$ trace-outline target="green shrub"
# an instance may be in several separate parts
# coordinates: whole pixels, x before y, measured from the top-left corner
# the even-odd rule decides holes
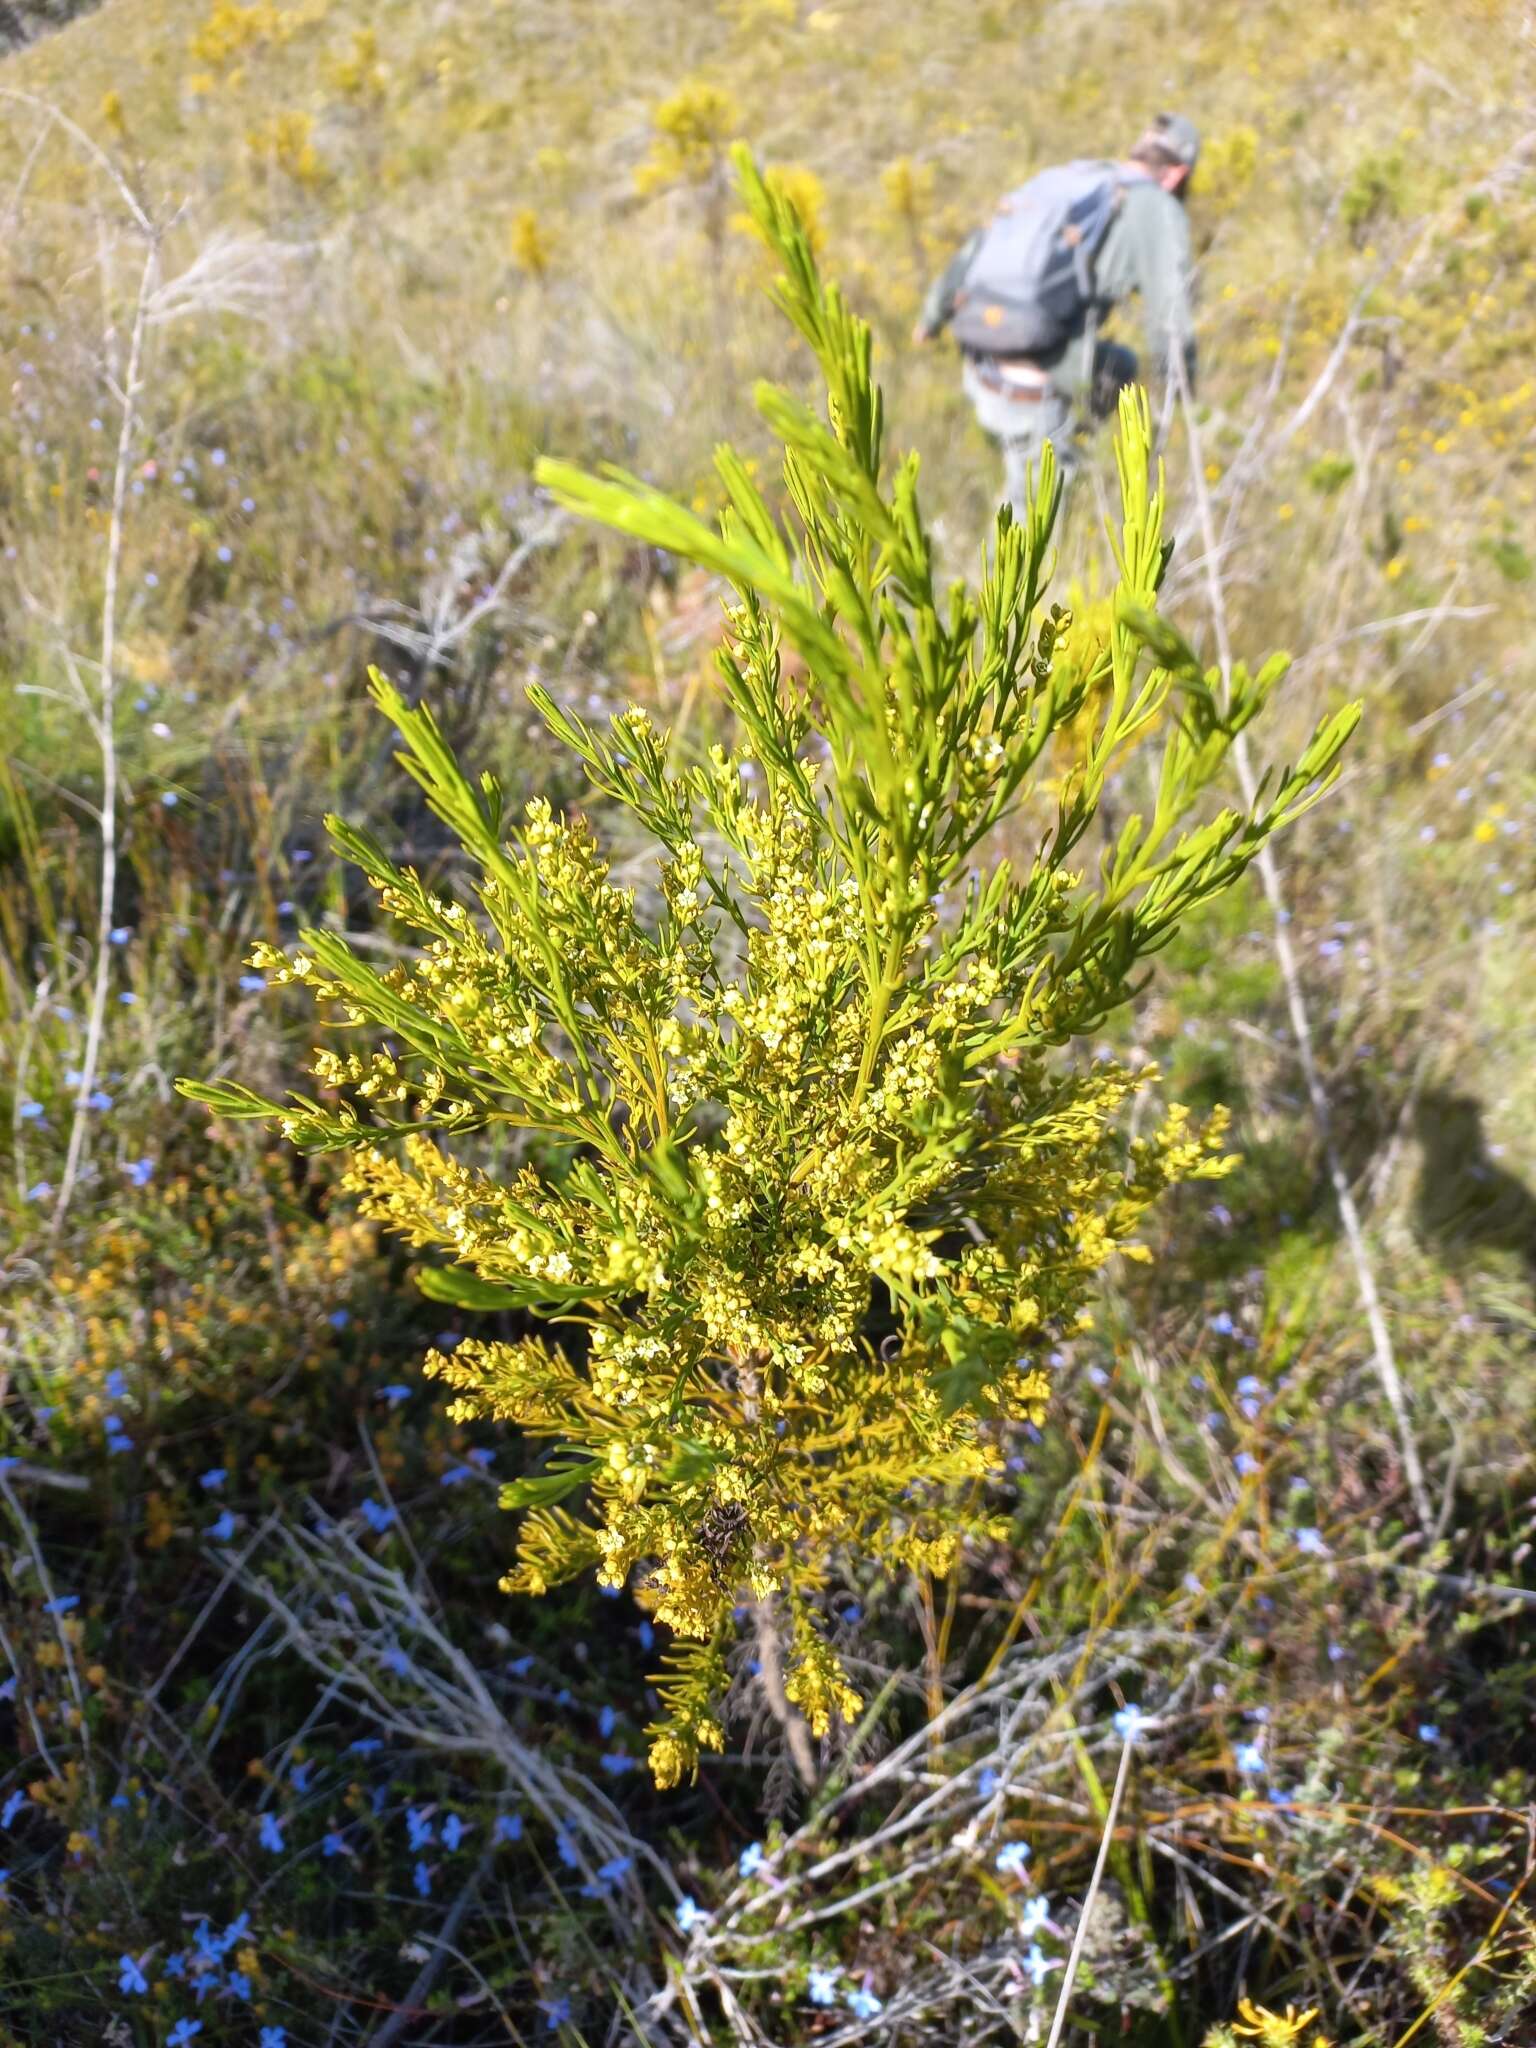
[[[826,421],[778,388],[759,388],[757,406],[781,442],[794,527],[776,517],[731,449],[717,456],[728,507],[716,529],[632,477],[543,466],[560,501],[726,578],[736,593],[718,671],[742,744],[684,767],[642,711],[625,711],[605,738],[534,687],[530,697],[602,796],[641,824],[660,856],[653,913],[615,883],[590,826],[536,799],[509,830],[495,780],[468,781],[433,720],[376,675],[374,695],[404,736],[403,761],[477,869],[476,907],[429,889],[368,836],[332,819],[332,837],[422,945],[384,973],[329,930],[257,960],[388,1043],[314,1058],[323,1099],[273,1103],[234,1083],[182,1084],[219,1113],[268,1119],[301,1148],[351,1152],[347,1181],[367,1214],[455,1261],[423,1282],[437,1299],[532,1314],[584,1334],[571,1350],[537,1337],[466,1343],[429,1366],[456,1390],[455,1412],[503,1417],[555,1443],[546,1474],[506,1488],[505,1505],[526,1510],[508,1589],[540,1593],[594,1564],[610,1586],[643,1567],[642,1601],[681,1637],[650,1755],[659,1782],[673,1783],[719,1742],[726,1628],[744,1586],[759,1604],[770,1663],[782,1600],[791,1639],[779,1714],[797,1707],[818,1735],[860,1703],[821,1626],[821,1601],[838,1556],[856,1548],[901,1570],[948,1569],[964,1539],[998,1531],[979,1483],[1001,1467],[996,1425],[1041,1414],[1053,1344],[1083,1322],[1093,1277],[1172,1180],[1220,1171],[1221,1117],[1199,1132],[1180,1109],[1127,1146],[1117,1115],[1150,1071],[1057,1057],[1119,1005],[1185,913],[1230,885],[1266,839],[1328,786],[1356,712],[1328,719],[1293,768],[1265,780],[1255,809],[1190,818],[1285,668],[1237,669],[1227,694],[1153,609],[1167,557],[1144,397],[1122,402],[1118,448],[1123,509],[1112,625],[1093,665],[1052,662],[1067,614],[1044,608],[1044,576],[1059,488],[1048,456],[1025,523],[1002,511],[980,589],[936,590],[911,457],[882,488],[883,414],[867,328],[820,279],[799,217],[742,153],[737,162],[752,218],[786,269],[777,295],[827,380]],[[1091,883],[1073,866],[1112,762],[1160,720],[1165,732],[1150,817],[1128,817]],[[1055,820],[1026,871],[984,859],[992,829],[1043,782],[1051,742],[1069,729],[1071,767],[1057,786]],[[496,1177],[460,1156],[471,1132],[517,1130],[564,1147],[569,1166]]]

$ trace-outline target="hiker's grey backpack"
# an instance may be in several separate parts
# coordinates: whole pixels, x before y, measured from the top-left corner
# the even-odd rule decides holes
[[[1117,165],[1095,160],[1082,160],[1047,169],[1003,199],[982,233],[955,296],[949,326],[963,347],[987,354],[1033,356],[1048,354],[1078,331],[1094,302],[1093,262],[1121,201],[1122,187]]]

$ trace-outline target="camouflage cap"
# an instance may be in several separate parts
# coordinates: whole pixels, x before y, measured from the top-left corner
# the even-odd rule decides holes
[[[1148,129],[1148,139],[1155,141],[1179,162],[1193,170],[1198,160],[1201,144],[1200,132],[1191,121],[1182,115],[1160,112],[1154,118]]]

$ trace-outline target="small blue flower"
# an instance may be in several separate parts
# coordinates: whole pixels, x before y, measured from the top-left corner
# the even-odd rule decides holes
[[[1034,1987],[1038,1989],[1043,1983],[1050,1971],[1062,1966],[1060,1960],[1046,1957],[1038,1944],[1034,1944],[1025,1955],[1024,1964]]]
[[[606,1704],[601,1708],[598,1724],[600,1736],[605,1740],[611,1736],[616,1725],[617,1717],[615,1710],[611,1705]]]
[[[1417,1729],[1418,1740],[1431,1745],[1438,1743],[1440,1739],[1440,1731],[1438,1725],[1430,1722],[1420,1723]]]
[[[225,1982],[225,1989],[239,1999],[248,2001],[251,1995],[251,1983],[249,1977],[243,1972],[236,1971],[229,1974]]]
[[[607,1752],[600,1759],[601,1768],[610,1775],[617,1776],[624,1775],[636,1768],[636,1759],[621,1752]]]
[[[199,1477],[199,1485],[206,1491],[217,1490],[223,1486],[228,1476],[226,1468],[216,1467],[204,1471]]]
[[[386,1668],[403,1677],[410,1677],[413,1668],[406,1652],[398,1646],[392,1646],[381,1654],[380,1661]]]
[[[107,1432],[106,1442],[108,1453],[113,1454],[128,1452],[133,1449],[133,1441],[122,1432],[122,1427],[119,1422],[115,1428],[109,1425]]]
[[[405,1816],[408,1832],[410,1850],[415,1851],[419,1850],[434,1839],[433,1823],[424,1810],[413,1807],[407,1809]]]
[[[185,1978],[187,1965],[186,1951],[177,1951],[167,1956],[164,1965],[164,1971],[167,1978],[180,1979]]]
[[[302,1794],[307,1792],[309,1780],[313,1766],[308,1760],[301,1760],[292,1766],[289,1773],[290,1780],[296,1790]]]
[[[624,1855],[610,1859],[600,1866],[597,1873],[598,1878],[605,1884],[618,1884],[632,1867],[632,1858]]]
[[[493,1450],[485,1447],[476,1447],[469,1450],[466,1454],[468,1461],[481,1470],[485,1470],[493,1463],[495,1454]]]
[[[563,1824],[556,1832],[556,1849],[562,1863],[568,1868],[579,1868],[581,1859],[574,1840]]]
[[[408,1385],[396,1383],[379,1388],[377,1398],[388,1400],[392,1407],[409,1398],[412,1390]]]
[[[34,1099],[24,1098],[17,1106],[17,1115],[24,1120],[35,1121],[43,1118],[45,1112],[42,1104]]]
[[[17,1789],[9,1795],[0,1811],[0,1828],[10,1829],[18,1814],[27,1808],[31,1803],[27,1791]]]
[[[989,1766],[981,1772],[978,1782],[978,1795],[985,1800],[991,1799],[996,1792],[1000,1781],[995,1769]]]
[[[287,2048],[287,2038],[286,2029],[280,2025],[268,2025],[261,2028],[259,2036],[258,2048]]]
[[[1026,1901],[1020,1916],[1019,1931],[1023,1938],[1032,1940],[1048,1923],[1050,1916],[1049,1898],[1042,1894],[1036,1894]]]
[[[1247,1775],[1262,1775],[1267,1768],[1260,1744],[1254,1743],[1242,1743],[1237,1745],[1234,1755],[1235,1766],[1240,1773]]]
[[[637,1626],[636,1632],[639,1643],[643,1651],[648,1652],[654,1647],[655,1639],[655,1632],[653,1626],[648,1619],[642,1619]]]
[[[812,1965],[808,1973],[807,1994],[811,2003],[821,2007],[827,2007],[835,2004],[837,1980],[842,1975],[841,1968]]]
[[[349,1852],[343,1835],[334,1831],[329,1831],[322,1838],[322,1854],[328,1858],[349,1854]]]
[[[522,1816],[518,1814],[500,1814],[496,1820],[493,1833],[494,1841],[516,1842],[521,1839],[523,1828]]]
[[[1029,1845],[1020,1840],[1007,1843],[997,1854],[994,1867],[1002,1874],[1023,1878],[1024,1868],[1032,1853]]]
[[[339,1308],[330,1312],[326,1318],[332,1328],[338,1331],[343,1330],[349,1325],[351,1319],[350,1311],[345,1308]]]
[[[1235,1327],[1231,1314],[1224,1310],[1208,1317],[1209,1328],[1218,1335],[1231,1336]]]
[[[563,1996],[554,2001],[539,2001],[539,2008],[545,2015],[547,2032],[556,2032],[562,2026],[570,2022],[572,2010],[570,1998]]]
[[[1125,1742],[1133,1742],[1148,1723],[1148,1719],[1137,1704],[1128,1704],[1113,1716],[1113,1727]]]
[[[397,1520],[397,1511],[391,1507],[370,1498],[360,1502],[359,1511],[374,1533],[380,1533],[391,1526]]]
[[[739,1876],[745,1880],[756,1876],[763,1870],[766,1860],[762,1844],[755,1841],[741,1851],[738,1861]]]
[[[38,1181],[27,1191],[26,1200],[30,1203],[44,1201],[50,1198],[53,1192],[52,1184],[46,1181]]]
[[[450,1852],[457,1851],[464,1836],[469,1830],[459,1814],[450,1812],[444,1819],[442,1829],[443,1844]]]
[[[125,1163],[124,1170],[134,1188],[143,1188],[150,1182],[155,1169],[153,1160],[147,1157],[134,1162]]]
[[[534,1659],[531,1655],[524,1655],[508,1662],[507,1669],[510,1675],[517,1677],[524,1677],[533,1669]]]
[[[109,1372],[103,1383],[106,1394],[111,1400],[121,1400],[127,1397],[128,1389],[126,1377],[122,1370],[116,1368]]]
[[[413,1869],[413,1879],[414,1887],[420,1897],[424,1899],[430,1895],[432,1884],[431,1872],[424,1860],[418,1860]]]
[[[262,1815],[259,1839],[262,1847],[273,1853],[280,1853],[284,1847],[282,1831],[282,1823],[277,1816],[269,1812]]]
[[[184,2018],[179,2021],[167,2038],[167,2048],[185,2048],[202,2030],[202,2022]]]
[[[379,1751],[384,1746],[379,1738],[357,1738],[348,1745],[348,1754],[371,1755]]]
[[[134,936],[133,929],[129,927],[114,927],[109,934],[110,943],[119,947],[127,945]]]
[[[1303,1527],[1296,1530],[1295,1539],[1297,1548],[1306,1554],[1326,1558],[1330,1552],[1319,1530],[1315,1527]]]
[[[699,1906],[691,1896],[685,1896],[675,1908],[675,1916],[678,1927],[685,1934],[691,1933],[696,1926],[708,1925],[711,1915]]]
[[[80,1604],[78,1595],[61,1595],[45,1601],[43,1611],[48,1615],[57,1616],[69,1613]]]
[[[463,1463],[447,1468],[440,1477],[440,1486],[450,1486],[459,1484],[473,1476],[473,1468]]]
[[[124,1954],[119,1958],[118,1990],[125,1995],[142,1995],[148,1992],[148,1984],[138,1961],[132,1955]]]
[[[879,2014],[883,2008],[882,2001],[866,1985],[848,1991],[845,1995],[845,2002],[855,2017],[862,2020],[871,2019]]]
[[[240,975],[238,985],[243,993],[256,993],[267,989],[266,976],[255,972],[248,972]]]
[[[1244,1477],[1256,1475],[1261,1470],[1259,1460],[1253,1455],[1245,1450],[1237,1453],[1233,1461],[1235,1469],[1239,1475]]]

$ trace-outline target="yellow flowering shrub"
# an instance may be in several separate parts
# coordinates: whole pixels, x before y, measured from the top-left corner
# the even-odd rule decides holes
[[[1236,671],[1227,700],[1154,607],[1166,557],[1144,397],[1121,406],[1119,586],[1089,655],[1057,664],[1067,618],[1043,590],[1059,487],[1048,455],[1027,521],[1002,509],[979,588],[937,589],[912,457],[887,473],[869,330],[822,279],[794,208],[739,154],[744,201],[785,269],[777,294],[827,380],[826,416],[766,385],[757,404],[784,447],[785,507],[774,509],[732,449],[717,456],[727,507],[714,527],[633,477],[540,466],[555,499],[725,579],[734,593],[717,671],[739,744],[687,761],[639,708],[600,733],[534,687],[531,700],[600,796],[644,830],[657,854],[651,896],[617,885],[593,825],[535,798],[513,822],[493,778],[468,779],[432,719],[375,674],[374,695],[405,741],[400,759],[469,856],[471,886],[433,889],[367,835],[333,818],[330,833],[416,942],[401,964],[383,969],[331,929],[256,955],[271,980],[304,984],[353,1034],[314,1055],[318,1095],[274,1103],[233,1082],[181,1084],[220,1114],[268,1120],[299,1147],[349,1153],[345,1182],[367,1216],[448,1259],[421,1282],[434,1299],[544,1319],[549,1331],[467,1342],[428,1361],[462,1415],[501,1417],[552,1446],[544,1471],[504,1489],[523,1519],[507,1589],[537,1594],[590,1567],[638,1596],[678,1636],[650,1757],[659,1782],[673,1783],[716,1745],[730,1614],[743,1592],[786,1617],[785,1695],[819,1734],[860,1705],[821,1625],[835,1563],[855,1551],[899,1570],[948,1570],[963,1544],[998,1527],[979,1482],[1001,1471],[1000,1429],[1044,1412],[1053,1344],[1082,1323],[1094,1277],[1171,1181],[1221,1171],[1222,1120],[1198,1130],[1179,1108],[1129,1143],[1120,1116],[1149,1073],[1063,1055],[1117,1005],[1183,915],[1237,877],[1264,839],[1327,786],[1356,714],[1338,713],[1246,813],[1201,802],[1284,667]],[[1150,814],[1129,817],[1090,881],[1073,863],[1114,758],[1161,721]],[[992,831],[1043,780],[1058,735],[1072,748],[1050,829],[1027,869],[987,860]],[[476,1132],[538,1140],[516,1170],[492,1172],[473,1153]]]

